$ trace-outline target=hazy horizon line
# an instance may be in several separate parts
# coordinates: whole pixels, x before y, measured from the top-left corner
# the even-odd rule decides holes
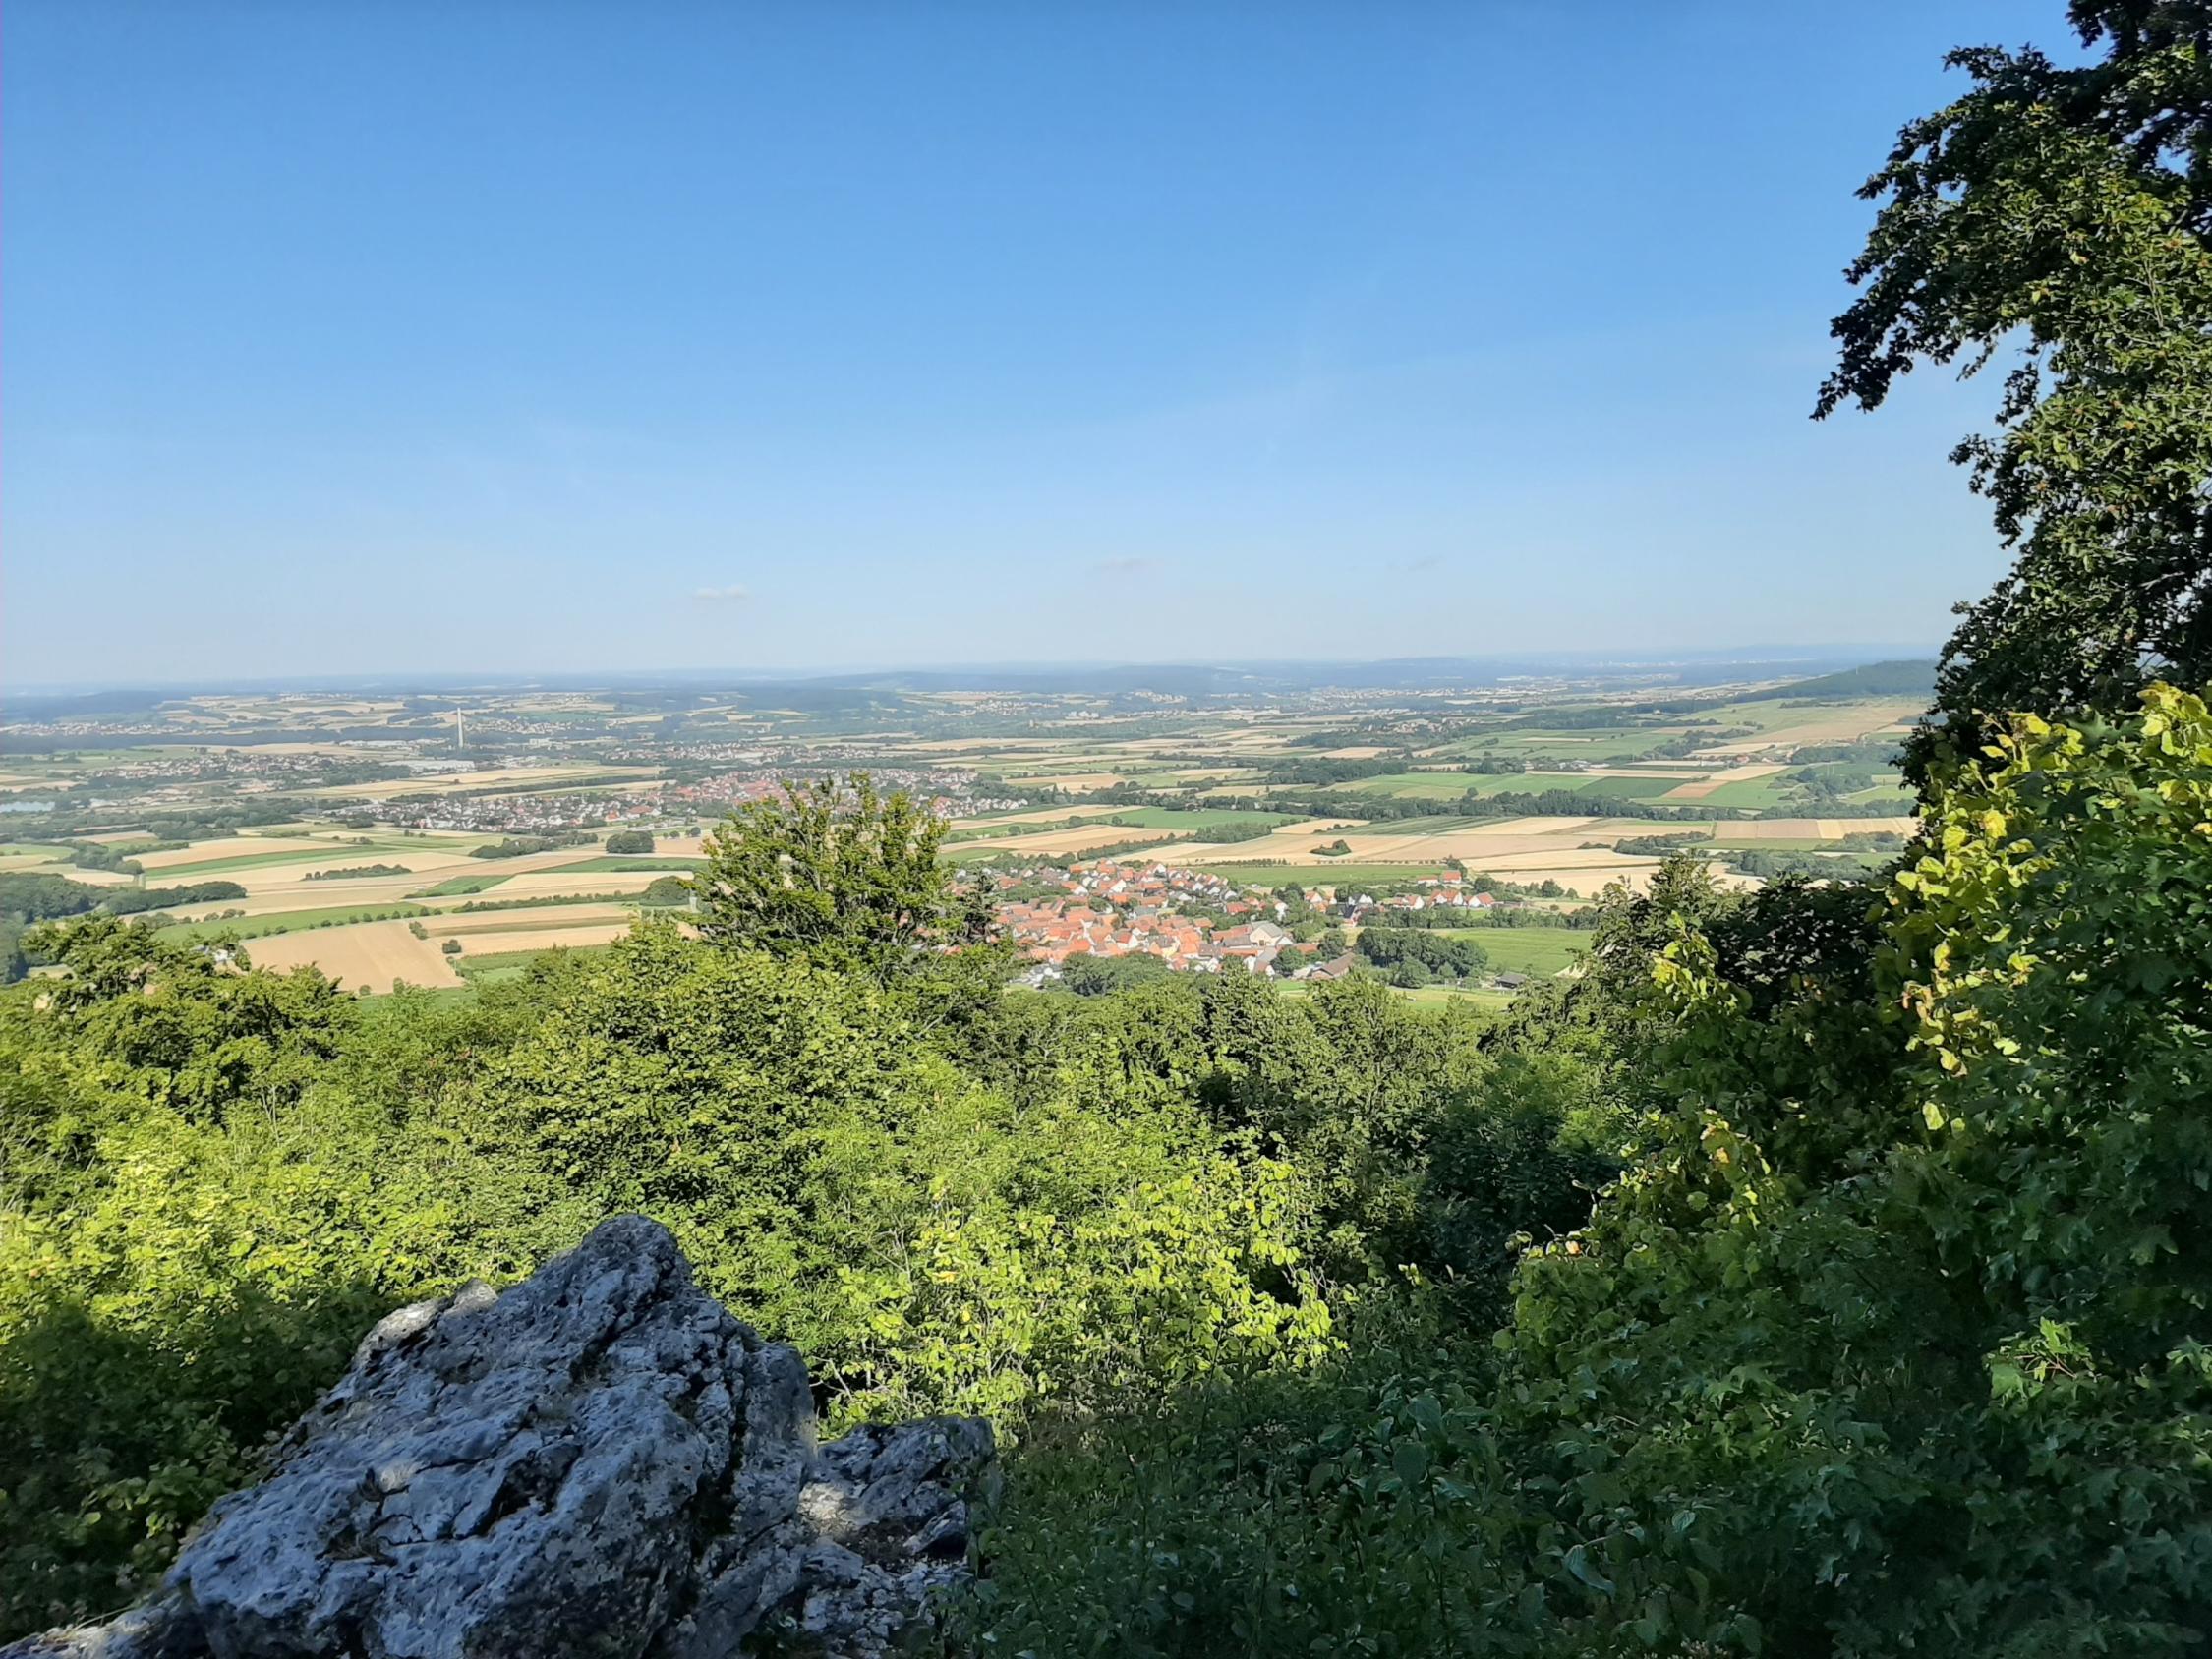
[[[1310,657],[1023,658],[943,661],[835,662],[799,667],[762,668],[685,666],[637,668],[373,670],[321,674],[295,672],[183,678],[117,676],[82,680],[0,681],[0,697],[92,695],[130,691],[201,693],[219,691],[431,685],[462,691],[473,686],[507,688],[558,682],[691,682],[802,683],[869,675],[928,674],[1088,673],[1147,669],[1244,672],[1267,668],[1389,667],[1423,663],[1535,667],[1565,666],[1659,669],[1672,666],[1780,665],[1798,662],[1936,658],[1940,645],[1903,642],[1837,642],[1807,645],[1745,644],[1644,652],[1618,648],[1568,648],[1458,654],[1415,653],[1399,656]]]

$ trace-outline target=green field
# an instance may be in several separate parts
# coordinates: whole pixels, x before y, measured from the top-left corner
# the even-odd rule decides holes
[[[1505,1007],[1512,1001],[1515,994],[1484,986],[1466,988],[1433,985],[1418,988],[1388,987],[1390,995],[1398,1000],[1438,1012],[1448,1009],[1496,1011]],[[1276,983],[1279,994],[1295,998],[1310,996],[1314,987],[1308,981],[1281,981]]]
[[[195,880],[231,871],[292,864],[328,864],[379,862],[379,855],[421,854],[427,849],[421,841],[377,840],[365,845],[334,842],[324,847],[281,849],[263,853],[229,855],[206,860],[172,864],[147,872],[148,885],[167,885],[184,880]]]
[[[72,857],[70,849],[55,844],[26,843],[0,844],[0,859],[11,863],[65,862]]]
[[[1539,755],[1592,763],[1614,762],[1637,758],[1681,732],[1680,726],[1657,725],[1648,727],[1601,728],[1548,731],[1540,729],[1500,732],[1493,753],[1533,760]],[[1481,753],[1481,749],[1462,749],[1462,753]]]
[[[1762,809],[1802,803],[1805,798],[1801,789],[1782,781],[1783,774],[1777,773],[1765,777],[1740,780],[1723,784],[1705,796],[1701,804],[1719,808]],[[1805,806],[1805,816],[1821,816],[1817,806]]]
[[[421,897],[442,897],[468,895],[484,891],[509,879],[509,874],[486,874],[457,877],[446,880],[412,896]]]
[[[146,873],[149,884],[158,886],[199,879],[231,871],[294,864],[330,863],[357,855],[367,859],[370,849],[332,847],[313,849],[288,849],[263,853],[223,856],[200,861],[170,864]]]
[[[586,955],[609,949],[610,945],[552,946],[544,950],[526,950],[499,952],[475,956],[463,955],[453,958],[452,964],[456,971],[472,983],[496,983],[520,977],[532,963],[556,950],[564,950],[571,954]]]
[[[434,914],[418,904],[396,903],[307,909],[221,920],[176,923],[157,929],[157,938],[182,942],[199,942],[224,934],[249,939],[366,921],[408,918]]]
[[[1894,804],[1899,814],[1909,813],[1917,805],[1918,795],[1900,775],[1895,779],[1879,783],[1869,788],[1848,794],[1843,799],[1853,803],[1872,803]]]
[[[1479,927],[1437,930],[1449,937],[1470,939],[1480,944],[1488,957],[1491,971],[1519,972],[1536,977],[1549,977],[1564,968],[1590,948],[1591,931],[1558,927]]]
[[[1414,772],[1379,774],[1350,781],[1338,787],[1351,792],[1380,794],[1402,799],[1428,800],[1458,800],[1472,789],[1487,792],[1518,786],[1518,778],[1478,776],[1466,773]]]
[[[1258,769],[1224,767],[1204,770],[1200,777],[1185,777],[1177,775],[1177,772],[1201,770],[1196,768],[1179,768],[1172,772],[1153,772],[1130,775],[1129,781],[1137,787],[1167,791],[1184,791],[1199,788],[1220,787],[1253,779],[1259,775]]]

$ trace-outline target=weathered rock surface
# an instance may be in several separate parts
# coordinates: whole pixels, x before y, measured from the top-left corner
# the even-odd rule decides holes
[[[966,1571],[968,1501],[993,1471],[989,1427],[965,1418],[861,1430],[818,1449],[805,1368],[793,1349],[764,1343],[694,1286],[688,1265],[665,1229],[634,1216],[610,1222],[525,1283],[499,1295],[481,1286],[393,1313],[367,1336],[344,1379],[290,1431],[265,1482],[221,1501],[183,1550],[162,1596],[108,1624],[38,1636],[6,1649],[0,1659],[266,1659],[338,1654],[354,1659],[546,1659],[556,1654],[723,1659],[774,1638],[779,1650],[860,1656],[887,1652]]]

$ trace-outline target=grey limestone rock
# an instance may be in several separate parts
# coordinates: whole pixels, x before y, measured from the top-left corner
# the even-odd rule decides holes
[[[774,1635],[779,1650],[871,1657],[891,1650],[968,1571],[968,1502],[993,1475],[989,1427],[965,1418],[863,1429],[817,1448],[807,1373],[793,1349],[764,1343],[696,1287],[676,1243],[659,1225],[632,1216],[605,1223],[576,1249],[503,1294],[479,1286],[393,1313],[367,1335],[346,1376],[288,1433],[263,1483],[220,1501],[181,1553],[162,1595],[108,1624],[37,1636],[7,1649],[0,1659],[540,1659],[560,1654],[634,1659],[725,1659]]]

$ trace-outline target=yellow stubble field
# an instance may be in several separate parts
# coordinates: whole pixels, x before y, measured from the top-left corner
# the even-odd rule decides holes
[[[1917,828],[1917,821],[1908,815],[1877,818],[1811,818],[1724,821],[1715,825],[1713,838],[1716,842],[1733,844],[1771,840],[1838,841],[1853,833],[1892,832],[1910,836]]]
[[[350,989],[388,992],[395,980],[426,987],[455,986],[464,983],[434,941],[416,938],[405,921],[385,921],[279,935],[247,942],[246,948],[255,966],[281,972],[311,964]]]

